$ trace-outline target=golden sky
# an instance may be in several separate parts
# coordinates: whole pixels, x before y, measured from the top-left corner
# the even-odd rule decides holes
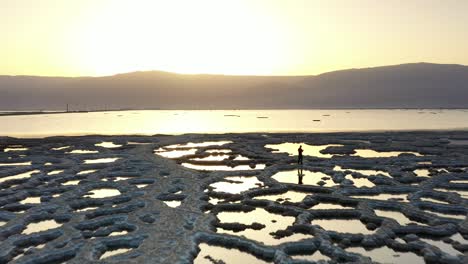
[[[357,68],[414,62],[455,63],[468,65],[468,1],[457,0],[229,0],[5,0],[0,0],[0,75],[95,76],[142,70],[160,70],[184,73],[205,73],[267,75],[307,75],[348,68]]]

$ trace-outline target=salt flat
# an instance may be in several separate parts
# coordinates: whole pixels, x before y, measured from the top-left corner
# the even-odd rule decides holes
[[[372,261],[384,263],[467,263],[468,241],[468,147],[450,142],[468,140],[468,131],[430,132],[275,134],[256,133],[244,134],[190,134],[175,136],[105,136],[53,137],[40,139],[0,138],[0,262],[27,263],[88,263],[102,261],[110,263],[221,263],[310,263],[323,261],[368,263]],[[298,143],[306,145],[303,166],[296,165],[295,149]]]

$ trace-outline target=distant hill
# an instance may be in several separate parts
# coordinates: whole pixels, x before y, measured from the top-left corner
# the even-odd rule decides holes
[[[81,77],[77,78],[57,77],[0,76],[0,110],[35,110],[46,109],[50,110],[65,109],[67,102],[73,110],[114,109],[200,109],[285,108],[456,108],[468,108],[468,66],[420,63],[370,68],[336,71],[314,76],[253,76],[195,75],[179,74],[157,71],[128,73],[104,77]]]

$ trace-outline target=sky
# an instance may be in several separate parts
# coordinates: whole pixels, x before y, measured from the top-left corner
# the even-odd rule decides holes
[[[248,75],[313,75],[341,69],[371,67],[416,62],[468,64],[468,1],[460,0],[287,0],[96,0],[0,0],[0,75],[81,76],[100,76],[135,71],[158,70],[182,73],[202,73]]]

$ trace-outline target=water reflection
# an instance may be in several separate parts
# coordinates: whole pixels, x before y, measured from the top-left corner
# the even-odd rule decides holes
[[[223,223],[231,223],[235,222],[249,225],[255,222],[266,225],[267,226],[260,230],[247,229],[239,232],[235,232],[218,228],[216,232],[221,233],[226,233],[239,236],[245,236],[246,238],[261,242],[267,245],[277,245],[286,242],[296,241],[307,238],[311,238],[313,235],[298,234],[294,234],[290,236],[279,239],[274,238],[270,233],[280,230],[283,230],[294,223],[295,217],[276,215],[269,212],[261,208],[257,208],[250,212],[222,212],[217,215],[218,219]]]
[[[387,172],[379,170],[361,169],[357,169],[343,168],[340,166],[334,166],[333,170],[338,171],[343,171],[341,172],[347,171],[360,173],[360,174],[368,176],[380,174],[390,177],[390,174]]]
[[[341,205],[341,204],[328,203],[320,202],[312,207],[311,209],[318,210],[322,210],[339,209],[354,209],[354,207],[350,206]]]
[[[71,151],[66,153],[69,154],[93,154],[98,153],[98,151],[90,150],[73,150]]]
[[[71,180],[69,181],[68,181],[64,183],[61,184],[64,185],[66,186],[69,185],[75,185],[79,184],[80,180]]]
[[[332,187],[338,185],[333,182],[330,176],[321,172],[303,171],[302,169],[298,169],[296,177],[296,170],[292,170],[282,171],[278,172],[271,177],[279,182],[288,183],[300,184],[313,185],[319,185],[327,187]]]
[[[60,147],[52,148],[52,150],[62,150],[70,148],[70,146],[64,146]]]
[[[54,170],[46,174],[50,176],[59,174],[65,171],[63,170]]]
[[[168,149],[175,148],[196,148],[212,146],[222,146],[226,144],[232,143],[232,141],[205,141],[207,142],[196,143],[188,142],[190,143],[182,144],[178,144],[166,146],[164,148]]]
[[[468,184],[468,180],[450,180],[450,183],[461,184]]]
[[[112,178],[115,182],[129,180],[127,179],[131,179],[131,177],[115,177],[113,178]],[[106,180],[108,179],[103,179]]]
[[[128,231],[124,230],[122,231],[116,231],[112,232],[107,236],[119,236],[128,234]]]
[[[425,242],[440,249],[442,251],[450,255],[454,256],[459,255],[464,253],[457,250],[453,247],[451,243],[444,242],[444,240],[436,240],[424,238],[419,239]],[[462,244],[468,244],[468,241],[463,238],[459,233],[458,233],[454,235],[449,238],[451,239],[458,242]]]
[[[122,147],[122,145],[118,145],[113,143],[114,142],[102,142],[94,145],[97,146],[98,146],[106,148],[117,148]]]
[[[84,212],[97,209],[99,207],[84,207],[86,208],[77,209],[76,212]]]
[[[417,164],[422,165],[432,165],[432,162],[430,161],[423,161],[421,162],[417,162]]]
[[[298,149],[301,145],[304,151],[303,154],[305,156],[312,156],[322,158],[330,158],[334,155],[330,154],[323,154],[319,152],[329,147],[339,147],[344,145],[333,144],[325,145],[311,145],[304,143],[284,143],[280,144],[268,144],[264,147],[274,149],[273,153],[287,153],[291,156],[298,155]]]
[[[250,160],[250,158],[240,155],[237,155],[234,159],[234,161],[243,161]]]
[[[298,168],[298,184],[302,184],[301,185],[303,184],[303,179],[304,175],[302,167],[300,168]]]
[[[166,205],[172,208],[175,208],[180,206],[181,205],[181,201],[163,201]]]
[[[108,258],[112,256],[121,254],[126,253],[132,249],[130,248],[120,248],[118,249],[105,251],[104,254],[101,255],[100,259],[103,259]]]
[[[433,210],[427,209],[423,211],[430,213],[440,216],[440,217],[449,218],[463,220],[466,218],[466,215],[462,214],[452,214],[437,212]]]
[[[21,201],[20,200],[20,204],[37,204],[41,203],[40,197],[28,197],[26,198]]]
[[[346,179],[353,181],[354,186],[358,187],[356,188],[366,187],[370,188],[375,186],[375,184],[370,181],[366,178],[356,178],[349,174],[345,176],[345,180]]]
[[[51,229],[60,227],[62,225],[53,220],[45,220],[40,222],[32,223],[28,224],[25,230],[23,230],[23,234],[27,235],[38,232],[45,231]]]
[[[28,166],[32,164],[32,162],[22,162],[18,163],[0,163],[0,166]]]
[[[468,123],[468,112],[463,112],[456,110],[446,110],[436,115],[427,115],[422,119],[419,110],[407,110],[403,111],[378,109],[354,110],[352,115],[348,114],[346,110],[243,110],[235,111],[241,118],[227,118],[223,115],[230,115],[233,111],[219,110],[214,111],[208,110],[183,111],[179,110],[157,110],[123,111],[119,112],[120,117],[113,115],[105,115],[101,112],[97,112],[49,115],[1,116],[2,136],[27,137],[39,137],[63,135],[78,135],[101,134],[119,135],[142,134],[148,135],[161,134],[208,133],[280,132],[329,132],[334,131],[347,132],[351,131],[402,130],[428,130],[465,128],[463,124]],[[326,122],[313,122],[312,116],[320,117],[324,114],[331,114],[326,118]],[[268,116],[268,119],[257,119],[256,116]],[[294,115],[294,122],[289,122]]]
[[[92,190],[87,194],[82,197],[89,198],[105,198],[110,197],[117,196],[121,194],[119,190],[115,189],[105,188],[102,188],[98,189],[94,189]]]
[[[448,202],[440,200],[435,199],[428,197],[421,197],[420,200],[422,201],[436,203],[445,204],[449,204]]]
[[[227,249],[222,247],[216,246],[212,246],[203,243],[199,245],[200,251],[197,256],[194,260],[194,264],[211,264],[215,263],[236,264],[242,263],[247,264],[264,264],[269,263],[254,257],[254,256],[236,249]]]
[[[4,152],[21,151],[25,151],[29,149],[28,148],[20,147],[8,147],[4,149]]]
[[[10,180],[14,180],[30,178],[32,174],[41,172],[38,170],[33,170],[28,172],[27,172],[16,175],[4,177],[0,178],[0,183],[2,183]]]
[[[189,163],[182,163],[181,165],[185,167],[197,170],[206,171],[227,171],[248,170],[259,170],[264,169],[266,165],[264,164],[253,164],[256,166],[252,167],[249,165],[240,165],[233,167],[228,166],[224,165],[201,165]]]
[[[329,231],[333,231],[343,233],[355,233],[359,234],[360,233],[365,235],[368,234],[373,234],[375,231],[368,230],[364,224],[360,220],[352,219],[316,219],[312,220],[312,225],[318,225],[322,228]]]
[[[205,151],[208,153],[230,153],[233,151],[229,149],[210,149]]]
[[[257,187],[257,186],[263,184],[254,176],[249,177],[239,176],[234,176],[230,177],[226,177],[225,180],[231,181],[233,182],[230,182],[222,181],[210,184],[210,186],[214,188],[214,191],[218,192],[222,192],[234,194],[238,194],[244,191]]]
[[[286,191],[288,192],[282,194],[264,195],[256,196],[255,199],[261,199],[279,202],[287,201],[292,202],[300,202],[309,194],[300,192],[292,191]]]
[[[356,195],[350,196],[354,198],[364,199],[368,199],[385,200],[391,200],[403,202],[408,202],[407,198],[407,194],[392,194],[380,193],[382,194],[374,195]]]
[[[423,258],[411,252],[397,252],[392,249],[387,247],[383,247],[374,249],[367,250],[363,248],[359,247],[351,247],[346,249],[346,251],[359,254],[370,257],[374,261],[381,263],[402,263],[423,264],[425,263]]]
[[[222,161],[229,158],[229,155],[211,155],[206,157],[200,158],[194,158],[190,160],[199,161]]]
[[[413,154],[416,156],[424,156],[419,153],[415,152],[411,152],[389,151],[381,152],[369,149],[355,149],[356,153],[352,155],[355,156],[359,156],[365,158],[379,158],[392,157],[396,157],[403,153],[408,154]]]
[[[100,158],[102,159],[98,159],[86,160],[85,159],[84,164],[89,164],[106,163],[110,163],[114,162],[120,158]]]
[[[379,210],[375,210],[375,214],[378,216],[389,218],[396,220],[400,225],[404,225],[413,224],[415,223],[412,221],[403,214],[401,212],[393,211]]]
[[[311,255],[295,255],[291,256],[292,259],[299,260],[304,260],[316,262],[321,260],[323,261],[327,261],[331,260],[330,257],[327,256],[322,254],[319,250],[317,250]]]
[[[422,177],[429,177],[430,173],[431,172],[427,169],[417,169],[415,170],[414,171],[414,172],[417,176]]]
[[[185,150],[166,150],[162,148],[159,149],[155,151],[156,154],[166,158],[178,158],[189,155],[192,155],[196,153],[197,149],[194,148]]]
[[[77,173],[77,175],[81,175],[88,174],[98,171],[96,170],[83,170],[85,171],[81,171]]]

